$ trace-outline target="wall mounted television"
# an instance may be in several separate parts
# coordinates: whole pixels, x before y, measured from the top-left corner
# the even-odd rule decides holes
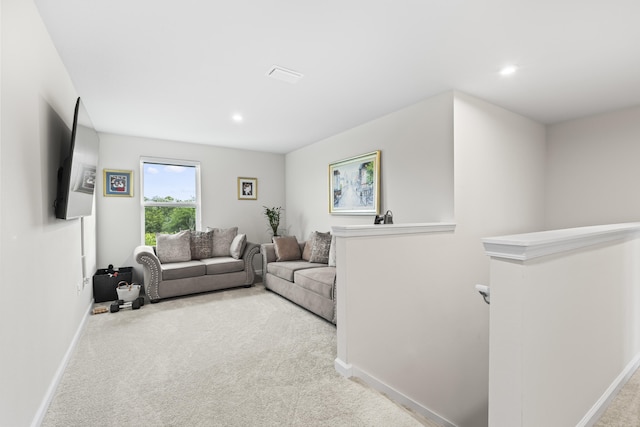
[[[99,139],[80,97],[78,97],[75,108],[69,153],[58,170],[57,183],[57,194],[54,206],[56,218],[68,220],[92,215],[98,161]]]

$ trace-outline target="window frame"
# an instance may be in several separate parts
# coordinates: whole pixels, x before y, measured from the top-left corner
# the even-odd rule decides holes
[[[157,206],[160,207],[184,207],[195,208],[196,212],[195,225],[195,230],[201,230],[202,219],[201,210],[201,170],[199,161],[155,157],[141,156],[140,159],[139,189],[140,199],[140,215],[141,227],[140,238],[143,246],[145,243],[145,231],[146,227],[145,220],[145,208]],[[144,164],[156,164],[164,166],[174,166],[195,167],[196,202],[160,202],[144,201]]]

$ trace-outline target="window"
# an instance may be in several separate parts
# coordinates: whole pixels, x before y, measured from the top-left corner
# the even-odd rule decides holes
[[[145,245],[155,245],[155,239],[156,233],[173,233],[183,230],[194,230],[200,228],[200,166],[198,162],[179,161],[175,160],[143,158],[141,162],[142,210],[142,222],[144,233],[143,240]]]

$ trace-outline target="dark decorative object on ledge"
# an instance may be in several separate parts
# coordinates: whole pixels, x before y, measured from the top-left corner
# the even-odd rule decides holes
[[[281,213],[284,209],[281,207],[275,207],[269,208],[263,205],[264,209],[264,213],[268,220],[270,228],[274,237],[278,237],[278,230],[280,222]]]
[[[393,214],[391,210],[387,210],[385,214],[383,215],[376,215],[374,219],[374,225],[385,224],[393,224]]]
[[[393,214],[391,210],[387,210],[384,216],[384,224],[393,224]]]

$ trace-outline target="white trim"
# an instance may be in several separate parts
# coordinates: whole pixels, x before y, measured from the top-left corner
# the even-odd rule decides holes
[[[145,158],[141,156],[139,164],[139,180],[138,178],[139,185],[139,189],[138,194],[140,194],[139,199],[139,208],[140,230],[140,244],[145,246],[146,242],[146,231],[145,227],[146,225],[146,221],[144,211],[145,211],[144,200],[144,168]]]
[[[457,427],[455,424],[446,419],[422,405],[390,386],[371,375],[361,370],[354,366],[349,365],[353,377],[359,378],[368,385],[378,391],[384,394],[393,401],[408,408],[425,417],[445,427]],[[336,363],[339,361],[336,358]]]
[[[626,223],[624,224],[617,224],[593,226],[547,231],[482,239],[486,254],[494,258],[501,258],[524,261],[544,256],[570,251],[611,241],[634,237],[640,233],[640,223]]]
[[[168,158],[148,156],[141,156],[140,158],[141,162],[148,163],[153,163],[165,165],[186,166],[200,166],[200,161],[189,160],[172,158]]]
[[[352,365],[347,363],[343,361],[339,358],[334,359],[334,366],[336,371],[341,375],[347,378],[349,378],[353,376],[352,367]]]
[[[635,372],[640,366],[640,353],[638,353],[612,383],[594,405],[576,426],[577,427],[591,427],[599,420],[618,393],[628,381]]]
[[[353,237],[376,236],[404,235],[407,234],[421,234],[443,232],[454,232],[456,223],[409,223],[407,224],[392,224],[370,225],[360,225],[332,226],[332,234],[338,237]]]
[[[81,321],[71,342],[58,368],[55,373],[42,401],[31,423],[31,427],[37,427],[41,425],[44,419],[68,364],[84,330],[94,301],[91,301],[82,320]]]

